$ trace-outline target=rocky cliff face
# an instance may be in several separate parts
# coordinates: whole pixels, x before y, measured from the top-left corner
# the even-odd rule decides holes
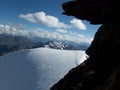
[[[94,39],[90,47],[87,49],[86,54],[88,54],[89,58],[87,60],[77,67],[71,70],[70,71],[67,75],[52,87],[51,90],[119,90],[120,88],[120,45],[120,29],[119,16],[118,18],[120,12],[119,10],[118,12],[119,7],[118,4],[120,5],[117,1],[118,0],[114,0],[112,4],[111,0],[110,2],[107,0],[77,0],[73,1],[63,4],[63,7],[65,11],[65,14],[70,15],[72,15],[78,18],[88,20],[92,23],[98,24],[99,23],[103,24],[101,26],[95,35]],[[92,16],[87,16],[87,13],[91,13],[87,11],[88,8],[93,8],[93,7],[97,9],[99,5],[96,6],[96,4],[94,6],[93,2],[99,4],[103,5],[102,10],[104,11],[104,15],[100,10],[100,12],[98,11],[94,12],[94,14],[89,14]],[[113,15],[118,15],[114,19],[114,17],[110,19],[110,17]],[[102,15],[102,13],[104,17],[102,17],[98,18],[98,16]],[[111,13],[109,16],[108,8]],[[88,7],[86,7],[86,4],[89,5]],[[116,5],[115,8],[112,6]],[[101,7],[99,7],[99,8],[101,11]],[[84,12],[84,8],[86,8],[85,10]],[[112,11],[114,12],[112,15]],[[89,6],[91,5],[92,2],[92,6]],[[107,17],[108,15],[108,18],[104,18]],[[113,10],[116,9],[116,11]],[[116,19],[117,17],[118,19],[118,20]],[[109,5],[109,9],[108,7]]]

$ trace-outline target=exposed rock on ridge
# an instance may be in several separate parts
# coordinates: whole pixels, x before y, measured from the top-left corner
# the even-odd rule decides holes
[[[99,29],[95,35],[94,39],[90,47],[87,49],[86,54],[90,55],[89,56],[89,58],[87,60],[77,67],[72,69],[67,75],[51,88],[51,90],[119,90],[120,88],[120,44],[120,25],[119,21],[120,17],[117,16],[119,16],[120,11],[118,11],[120,3],[116,0],[109,1],[107,0],[76,0],[74,1],[73,1],[63,4],[63,7],[65,11],[65,14],[70,15],[72,15],[78,18],[90,21],[91,23],[95,23],[96,24],[101,23],[102,25]],[[98,7],[99,6],[98,3],[100,4],[101,1],[101,6],[105,6],[104,7],[100,7],[104,10],[104,13],[100,12],[96,10]],[[116,15],[116,17],[113,17],[112,19],[112,15]],[[108,13],[108,5],[110,13]],[[93,8],[93,10],[90,14],[90,9],[92,10]],[[92,3],[97,3],[97,7],[95,4]],[[114,5],[116,5],[115,7],[114,9]],[[117,9],[116,10],[116,11],[113,10]],[[100,16],[103,15],[103,17]]]

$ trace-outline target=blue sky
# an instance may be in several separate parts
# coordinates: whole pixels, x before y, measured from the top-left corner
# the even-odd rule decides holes
[[[69,1],[71,0],[1,0],[0,7],[1,14],[0,15],[0,33],[17,34],[21,34],[27,36],[33,36],[44,37],[53,38],[62,39],[81,42],[87,42],[87,43],[93,38],[94,34],[97,30],[99,26],[100,25],[90,25],[89,22],[85,21],[78,20],[78,19],[71,16],[62,15],[63,10],[62,7],[62,3]]]

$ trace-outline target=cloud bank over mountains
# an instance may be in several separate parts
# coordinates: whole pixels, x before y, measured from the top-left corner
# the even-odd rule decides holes
[[[57,17],[49,15],[48,15],[44,12],[37,12],[35,13],[21,14],[20,13],[19,18],[21,18],[33,23],[37,23],[42,24],[48,27],[59,28],[64,28],[62,29],[71,28],[76,28],[82,30],[86,30],[87,28],[85,24],[80,20],[76,19],[74,19],[70,21],[70,25],[65,24],[65,23],[60,21]]]
[[[55,29],[57,30],[53,32],[46,30],[45,30],[41,28],[36,28],[32,30],[25,30],[14,26],[6,25],[2,25],[1,23],[0,28],[0,34],[14,35],[19,36],[24,36],[30,38],[35,38],[33,37],[40,38],[47,38],[52,39],[63,40],[72,41],[80,43],[86,43],[90,44],[92,40],[92,38],[88,38],[85,36],[81,34],[79,34],[75,32],[70,31],[63,29]]]
[[[30,38],[45,38],[61,40],[71,41],[79,43],[85,43],[90,44],[92,40],[92,38],[90,38],[76,32],[74,32],[68,29],[74,28],[75,29],[82,30],[86,30],[87,28],[86,26],[81,20],[75,19],[70,20],[69,24],[65,24],[65,23],[60,21],[57,17],[49,15],[48,15],[44,12],[36,12],[34,13],[20,14],[19,17],[20,18],[32,23],[42,24],[43,25],[49,28],[52,28],[53,30],[54,31],[49,30],[45,30],[40,27],[41,28],[37,28],[35,27],[34,29],[30,30],[25,30],[23,26],[22,25],[18,26],[20,25],[6,25],[0,24],[0,34],[6,34],[11,35],[24,36]]]

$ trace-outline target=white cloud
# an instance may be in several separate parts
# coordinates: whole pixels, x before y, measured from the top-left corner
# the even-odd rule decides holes
[[[69,28],[76,28],[82,30],[86,30],[87,28],[87,27],[82,21],[78,19],[74,19],[70,20],[70,24],[69,25],[64,23],[65,22],[61,22],[57,17],[50,15],[48,15],[44,12],[37,12],[35,13],[21,14],[20,13],[19,17],[33,23],[37,23],[42,24],[48,27],[59,28],[60,30],[60,28],[64,29]]]
[[[11,34],[9,35],[15,35],[28,36],[28,31],[19,29],[15,27],[7,25],[0,25],[0,34],[9,34],[7,35]]]
[[[77,28],[82,30],[86,30],[87,28],[85,24],[80,20],[76,19],[71,20],[70,22],[72,26],[72,27]]]
[[[64,29],[56,29],[57,32],[62,33],[67,33],[68,31]]]
[[[81,34],[77,34],[77,37],[82,38],[86,37],[85,36]]]
[[[19,15],[19,17],[24,19],[30,22],[35,23],[39,23],[49,27],[60,28],[66,28],[70,27],[62,22],[60,22],[58,18],[54,16],[48,15],[47,16],[45,12],[37,12],[35,13],[31,13],[23,15],[25,14],[23,14]]]
[[[24,14],[19,15],[19,17],[31,22],[36,23],[37,22],[33,15],[29,13],[29,14],[24,15]]]
[[[57,29],[55,32],[51,32],[40,28],[36,28],[36,29],[29,31],[31,30],[23,30],[19,28],[13,26],[7,25],[0,25],[0,34],[4,34],[13,35],[20,36],[18,35],[23,36],[25,36],[29,38],[35,38],[33,37],[40,38],[47,38],[60,40],[64,40],[77,42],[82,43],[86,43],[90,44],[92,40],[92,38],[87,38],[86,36],[79,34],[75,32],[65,30],[61,29]]]

